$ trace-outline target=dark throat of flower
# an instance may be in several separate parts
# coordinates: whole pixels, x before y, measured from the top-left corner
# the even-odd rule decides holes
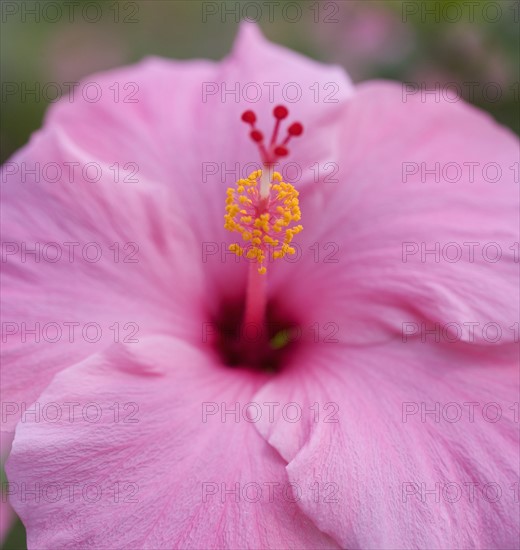
[[[288,115],[288,109],[283,106],[276,106],[273,111],[275,123],[271,138],[266,142],[263,133],[256,128],[257,117],[251,109],[242,113],[242,120],[251,127],[250,137],[258,148],[263,168],[250,174],[248,178],[239,180],[234,188],[227,189],[225,221],[224,227],[229,231],[239,233],[242,241],[231,244],[229,248],[232,252],[249,260],[249,268],[244,313],[242,321],[243,325],[257,328],[264,337],[258,339],[255,345],[248,344],[243,350],[244,362],[254,362],[263,356],[266,348],[283,345],[283,336],[269,334],[266,325],[266,312],[268,300],[267,264],[273,261],[295,253],[295,249],[290,245],[294,237],[303,230],[302,225],[296,225],[301,216],[297,191],[291,184],[283,181],[280,173],[273,171],[275,164],[289,154],[288,144],[291,139],[304,133],[302,123],[294,122],[288,127],[284,139],[278,140],[281,123]]]

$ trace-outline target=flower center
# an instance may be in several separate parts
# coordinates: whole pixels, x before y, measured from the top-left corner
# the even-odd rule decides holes
[[[296,318],[292,317],[283,308],[283,303],[278,300],[272,299],[268,300],[265,311],[265,323],[260,326],[256,323],[244,323],[246,301],[242,295],[242,299],[227,299],[220,304],[215,316],[211,318],[208,341],[210,341],[221,361],[225,365],[232,368],[243,368],[269,374],[274,374],[281,371],[297,351],[301,332]]]
[[[246,366],[257,365],[263,370],[276,370],[276,360],[272,357],[280,357],[280,349],[287,347],[289,341],[290,325],[268,328],[268,290],[266,278],[266,259],[275,260],[296,252],[291,245],[293,237],[303,230],[302,225],[294,225],[301,217],[297,190],[289,183],[284,182],[279,172],[271,172],[276,160],[289,154],[287,145],[291,138],[303,134],[303,126],[298,121],[291,124],[283,141],[279,142],[278,137],[281,121],[289,115],[285,106],[276,106],[273,111],[275,124],[270,141],[266,144],[262,133],[256,127],[256,114],[252,111],[243,112],[242,120],[251,126],[250,138],[257,145],[264,168],[250,174],[247,179],[240,179],[234,188],[227,189],[224,228],[230,231],[240,233],[242,243],[232,243],[228,249],[237,255],[246,257],[250,262],[245,303],[241,313],[242,323],[238,334],[243,335],[245,329],[258,331],[259,338],[238,345],[233,337],[228,340],[224,331],[220,347],[228,362],[237,362]]]

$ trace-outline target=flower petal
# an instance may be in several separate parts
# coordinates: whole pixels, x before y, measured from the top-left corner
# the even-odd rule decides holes
[[[518,232],[520,213],[518,186],[518,139],[513,133],[497,124],[487,115],[461,102],[438,101],[430,94],[424,98],[419,94],[403,99],[403,88],[396,83],[370,82],[357,87],[344,112],[340,140],[343,151],[334,183],[320,182],[303,189],[300,202],[304,231],[295,238],[301,255],[273,265],[273,292],[283,295],[287,303],[300,310],[306,325],[336,322],[340,327],[338,338],[349,343],[375,343],[402,334],[404,323],[424,323],[426,329],[444,328],[451,322],[461,328],[461,340],[494,346],[495,331],[503,331],[498,342],[517,342],[520,297]]]
[[[256,424],[263,436],[289,462],[287,468],[291,481],[302,486],[314,486],[314,493],[305,495],[299,503],[303,511],[344,548],[516,548],[519,534],[518,515],[519,459],[518,407],[519,369],[507,354],[471,352],[464,343],[452,348],[410,342],[356,349],[340,347],[308,351],[305,357],[307,372],[299,363],[263,387],[255,397],[258,402],[297,403],[302,414],[300,422],[293,422],[295,411],[278,407],[273,423],[263,418]]]
[[[332,540],[318,531],[299,510],[292,498],[283,460],[259,435],[245,415],[243,407],[264,380],[263,376],[216,367],[205,355],[184,343],[163,337],[154,337],[133,345],[116,345],[106,352],[60,372],[40,398],[42,418],[19,423],[7,469],[10,482],[26,488],[25,495],[14,495],[11,501],[27,527],[29,548],[244,548],[338,548]],[[48,420],[58,409],[64,415],[55,422]],[[30,489],[39,490],[40,502],[30,496]],[[226,416],[219,410],[221,403],[229,406]],[[65,411],[65,403],[78,403],[69,405],[70,417]]]
[[[181,336],[200,334],[200,320],[195,313],[201,309],[201,295],[196,289],[202,278],[200,264],[185,265],[186,252],[195,247],[192,234],[175,216],[167,190],[149,181],[140,185],[116,183],[107,163],[93,161],[89,153],[67,136],[62,127],[57,124],[50,126],[35,136],[30,144],[4,165],[2,175],[6,182],[3,188],[2,223],[4,241],[2,250],[3,346],[3,399],[9,403],[10,414],[2,418],[2,429],[11,429],[21,408],[34,400],[56,372],[79,361],[116,341],[134,341],[144,334],[159,330]],[[27,175],[24,171],[52,164],[59,166],[65,163],[77,163],[76,179],[70,179],[63,172],[60,181],[46,182]],[[92,161],[103,169],[99,182],[90,182],[83,177],[81,167]]]

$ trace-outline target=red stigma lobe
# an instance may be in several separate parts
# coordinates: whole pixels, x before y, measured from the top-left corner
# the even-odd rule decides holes
[[[302,135],[303,131],[303,125],[299,122],[294,122],[288,127],[286,135],[282,142],[278,142],[278,135],[281,121],[287,117],[289,113],[288,109],[282,105],[278,105],[273,110],[273,115],[275,119],[275,125],[268,145],[266,146],[263,133],[256,128],[256,123],[257,119],[256,115],[252,110],[248,110],[243,113],[241,117],[242,121],[251,126],[250,138],[258,146],[263,165],[273,165],[280,158],[288,156],[289,150],[286,146],[292,137],[296,137]]]

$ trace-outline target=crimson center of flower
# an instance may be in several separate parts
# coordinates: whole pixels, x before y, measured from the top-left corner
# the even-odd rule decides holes
[[[290,154],[287,145],[291,139],[304,133],[302,123],[294,122],[288,127],[286,137],[280,142],[278,138],[281,121],[288,117],[288,109],[281,105],[274,108],[275,125],[269,143],[265,142],[263,133],[256,127],[257,117],[253,111],[245,111],[242,115],[242,120],[251,126],[250,137],[258,148],[264,168],[251,173],[249,177],[238,181],[236,187],[227,189],[224,229],[241,234],[242,242],[231,243],[229,250],[249,260],[250,266],[244,303],[242,307],[226,307],[219,321],[219,349],[226,364],[259,368],[268,371],[279,370],[282,350],[289,347],[292,327],[286,318],[275,320],[266,277],[268,260],[276,260],[295,253],[291,243],[294,237],[303,230],[303,226],[294,224],[301,219],[298,192],[291,183],[283,181],[280,173],[271,171],[277,160]]]
[[[260,372],[274,374],[281,371],[295,353],[298,347],[301,332],[297,319],[289,315],[282,302],[274,299],[267,302],[265,313],[265,321],[261,326],[255,323],[244,323],[246,299],[242,298],[228,299],[221,303],[216,315],[210,324],[211,330],[208,331],[214,348],[222,363],[230,368],[244,368]]]

